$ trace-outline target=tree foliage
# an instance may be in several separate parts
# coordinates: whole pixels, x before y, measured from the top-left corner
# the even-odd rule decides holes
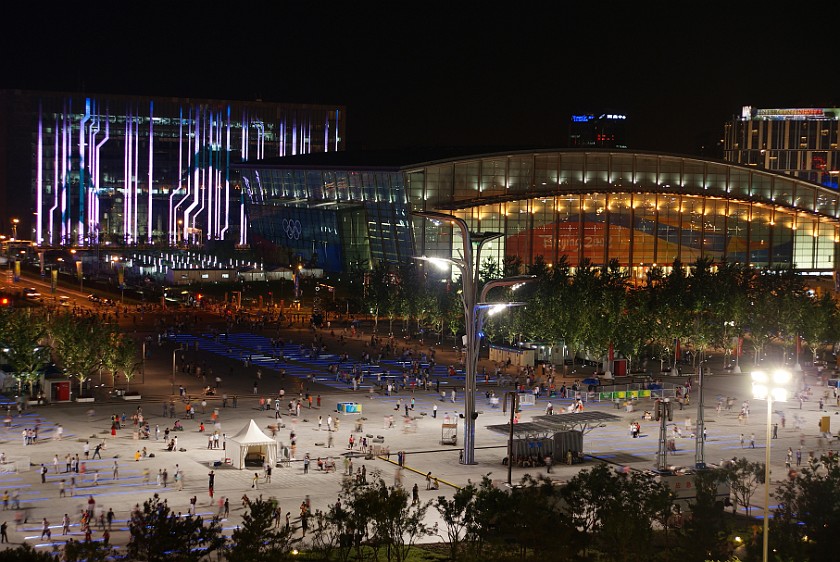
[[[231,545],[224,557],[230,562],[268,562],[274,560],[285,560],[290,554],[292,546],[292,531],[286,529],[285,525],[276,526],[276,502],[259,498],[252,501],[243,516],[242,524],[235,529],[231,536]]]
[[[154,497],[144,502],[143,506],[133,511],[129,527],[130,538],[127,547],[127,555],[131,560],[152,562],[175,561],[194,561],[208,558],[224,546],[225,541],[219,520],[215,518],[206,521],[200,516],[178,517],[156,493]]]

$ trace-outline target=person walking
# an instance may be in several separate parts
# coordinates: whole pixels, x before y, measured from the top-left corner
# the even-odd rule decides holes
[[[419,493],[418,484],[415,482],[412,489],[412,505],[420,504],[419,503]]]
[[[51,538],[51,533],[48,520],[44,516],[42,523],[42,532],[40,538],[50,540]]]
[[[437,404],[433,404],[433,410],[432,408],[433,418],[436,418],[437,412],[438,409]]]
[[[456,402],[456,391],[454,388],[451,393],[451,402],[454,403]]]
[[[7,522],[3,521],[0,525],[0,543],[9,543],[9,541],[7,531],[8,526]]]
[[[257,472],[254,472],[254,474],[252,478],[252,488],[254,489],[258,489],[259,476]]]
[[[119,466],[117,461],[115,460],[113,464],[113,468],[112,472],[114,481],[119,479]]]
[[[774,423],[772,430],[772,439],[777,439],[778,437],[778,423]]]
[[[801,466],[802,454],[801,448],[802,447],[798,448],[795,455],[796,457],[796,465],[797,467]]]
[[[742,432],[740,435],[740,445],[742,449],[744,448],[745,444],[745,436]]]
[[[213,470],[211,470],[208,474],[208,492],[211,499],[212,501],[214,493],[215,474]]]
[[[753,433],[751,433],[750,438],[750,448],[755,448],[755,434]]]

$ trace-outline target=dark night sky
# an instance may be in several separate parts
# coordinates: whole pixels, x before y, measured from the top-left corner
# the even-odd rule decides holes
[[[451,3],[319,5],[319,9],[281,6],[246,10],[231,3],[175,2],[107,3],[88,2],[59,9],[39,3],[2,22],[0,87],[105,93],[346,104],[348,148],[451,146],[565,147],[571,113],[609,111],[627,114],[631,148],[694,154],[701,138],[720,137],[724,123],[744,105],[763,107],[833,107],[840,103],[840,82],[834,37],[823,24],[770,14],[768,4],[736,8],[725,4],[632,3],[617,10],[600,3],[593,8],[532,4],[470,3],[469,9]]]

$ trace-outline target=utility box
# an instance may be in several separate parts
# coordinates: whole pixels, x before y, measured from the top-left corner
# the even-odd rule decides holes
[[[819,423],[819,428],[821,433],[828,434],[831,432],[830,425],[830,420],[831,420],[830,416],[821,416]]]

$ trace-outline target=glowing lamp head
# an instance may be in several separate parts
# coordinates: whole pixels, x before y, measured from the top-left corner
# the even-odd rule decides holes
[[[752,373],[753,388],[753,396],[757,399],[761,400],[770,399],[774,401],[787,401],[787,391],[785,387],[791,380],[791,375],[789,371],[780,369],[775,371],[770,375],[762,371],[756,371]]]
[[[447,260],[438,258],[428,258],[427,262],[428,261],[440,270],[444,271],[447,270],[451,262]]]

